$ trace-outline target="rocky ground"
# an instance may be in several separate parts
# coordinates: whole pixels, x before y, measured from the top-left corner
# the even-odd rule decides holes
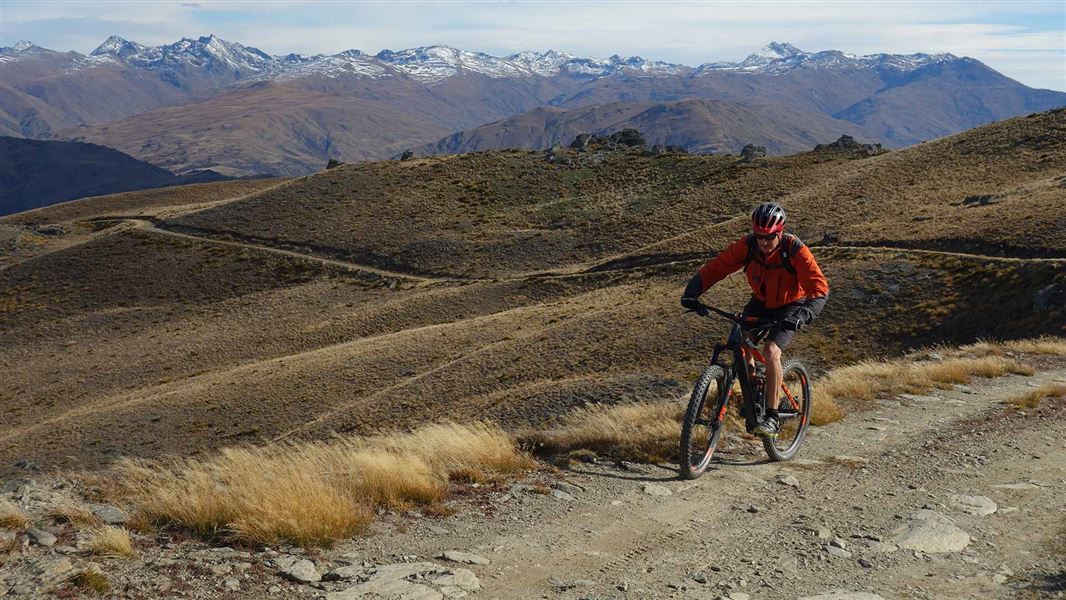
[[[1063,400],[1047,400],[1038,409],[1016,409],[1000,403],[1045,382],[1066,382],[1066,364],[1046,358],[1035,377],[1009,376],[921,396],[901,395],[884,400],[835,424],[813,430],[795,462],[768,463],[755,443],[734,445],[699,481],[681,481],[670,467],[606,462],[581,463],[561,472],[546,468],[516,482],[454,486],[451,517],[433,517],[410,513],[385,515],[370,535],[324,550],[287,547],[216,547],[173,531],[135,534],[135,558],[103,558],[88,551],[87,532],[44,517],[48,508],[83,492],[75,482],[32,474],[2,482],[2,494],[35,518],[29,529],[0,529],[0,546],[9,550],[0,567],[0,591],[12,597],[88,597],[92,592],[75,587],[73,576],[87,570],[104,574],[116,598],[382,598],[433,599],[466,597],[575,599],[584,598],[812,598],[837,599],[1066,597],[1066,421]],[[127,516],[105,505],[93,505],[98,519],[121,524]]]

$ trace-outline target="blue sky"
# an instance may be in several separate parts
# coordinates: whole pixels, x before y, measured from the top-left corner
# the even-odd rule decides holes
[[[499,55],[520,51],[554,49],[588,56],[631,55],[692,65],[723,60],[738,61],[770,41],[785,41],[809,51],[836,49],[858,54],[876,53],[945,52],[976,58],[1027,85],[1066,91],[1066,1],[988,2],[423,2],[280,1],[90,2],[62,0],[1,0],[0,5],[0,46],[26,39],[44,47],[87,53],[112,33],[150,46],[210,33],[272,53],[333,53],[352,48],[369,52],[441,44]]]

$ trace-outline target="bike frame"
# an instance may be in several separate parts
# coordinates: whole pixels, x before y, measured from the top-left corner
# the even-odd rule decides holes
[[[745,410],[741,411],[745,418],[746,429],[750,433],[766,415],[766,404],[764,392],[753,369],[749,364],[766,364],[765,358],[742,328],[741,323],[753,325],[753,331],[767,329],[775,325],[777,321],[747,317],[743,317],[709,306],[704,307],[727,318],[734,323],[726,342],[716,342],[712,356],[711,364],[720,366],[726,374],[725,381],[727,385],[726,398],[722,404],[718,418],[719,424],[724,416],[733,393],[732,387],[734,378],[739,380]],[[805,425],[806,416],[799,413],[799,406],[786,385],[782,382],[781,401],[786,402],[791,411],[782,411],[783,406],[779,404],[779,416],[787,419],[799,415]],[[724,364],[720,359],[723,350],[731,351],[733,358],[733,365]]]

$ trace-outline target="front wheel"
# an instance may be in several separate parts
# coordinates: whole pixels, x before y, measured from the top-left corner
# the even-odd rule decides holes
[[[724,417],[730,395],[731,382],[727,381],[726,373],[721,366],[711,365],[704,370],[693,391],[683,420],[680,447],[680,474],[687,479],[696,479],[702,474],[711,461],[716,446],[724,428]]]
[[[803,440],[809,423],[812,400],[808,372],[799,360],[789,360],[782,366],[783,378],[779,394],[778,413],[781,424],[778,435],[773,438],[763,438],[764,449],[771,459],[777,461],[791,460],[796,454]]]

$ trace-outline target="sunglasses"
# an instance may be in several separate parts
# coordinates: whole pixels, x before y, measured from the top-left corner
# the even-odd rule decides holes
[[[774,239],[778,237],[778,233],[774,233],[770,234],[754,234],[755,238],[761,241],[765,241]]]

